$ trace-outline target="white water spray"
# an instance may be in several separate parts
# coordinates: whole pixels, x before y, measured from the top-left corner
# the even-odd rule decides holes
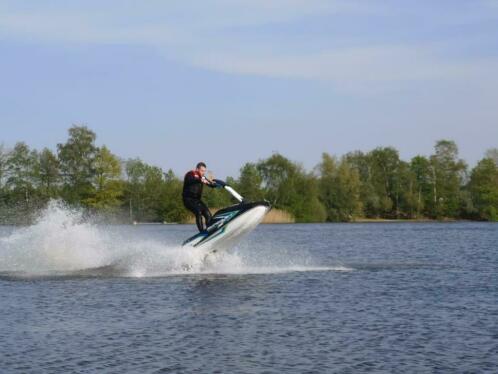
[[[194,248],[183,248],[178,245],[168,245],[158,238],[144,238],[144,233],[137,231],[135,236],[129,229],[123,230],[123,226],[115,226],[97,225],[83,218],[81,211],[69,208],[62,203],[52,201],[32,226],[14,229],[12,233],[0,238],[0,273],[16,273],[28,275],[72,275],[77,274],[103,276],[109,275],[138,277],[147,276],[160,276],[181,274],[215,273],[236,274],[259,273],[270,273],[292,271],[329,270],[348,270],[340,267],[330,268],[311,266],[304,261],[297,263],[269,257],[263,266],[256,264],[243,254],[231,251],[210,255],[206,260],[204,253]]]

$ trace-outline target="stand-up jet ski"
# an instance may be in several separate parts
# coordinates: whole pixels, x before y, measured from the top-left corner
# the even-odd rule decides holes
[[[231,248],[246,234],[252,231],[262,220],[271,208],[270,203],[266,201],[252,202],[247,201],[230,186],[222,180],[214,179],[217,188],[223,188],[231,194],[239,203],[219,210],[215,213],[210,221],[206,230],[197,234],[186,240],[183,244],[184,247],[193,247],[205,250],[206,255],[222,250],[226,250]]]

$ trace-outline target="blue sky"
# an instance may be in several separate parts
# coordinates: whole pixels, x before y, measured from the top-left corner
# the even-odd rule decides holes
[[[473,165],[487,148],[498,147],[498,0],[383,1],[243,0],[191,1],[20,1],[1,0],[0,7],[0,140],[8,147],[21,140],[38,149],[65,141],[67,128],[74,123],[87,125],[98,134],[98,143],[108,145],[112,151],[123,158],[136,157],[181,174],[199,160],[205,160],[218,177],[238,174],[238,168],[245,162],[267,157],[276,151],[311,168],[318,163],[322,152],[340,155],[355,149],[367,151],[378,146],[395,146],[405,160],[419,153],[429,155],[436,140],[446,138],[456,140],[462,157]]]

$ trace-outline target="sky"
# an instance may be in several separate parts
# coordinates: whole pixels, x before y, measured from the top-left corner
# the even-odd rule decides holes
[[[498,146],[498,0],[273,0],[134,1],[128,0],[20,1],[0,0],[0,142],[11,148],[18,140],[38,149],[45,147],[53,149],[67,138],[67,130],[72,124],[86,125],[97,133],[97,142],[124,159],[138,157],[147,162],[182,174],[203,159],[217,177],[236,176],[244,162],[254,162],[279,152],[310,170],[320,161],[322,151],[339,156],[353,150],[368,151],[379,146],[394,146],[405,161],[418,154],[429,155],[438,139],[452,139],[458,144],[461,156],[472,166],[482,157],[486,149]]]

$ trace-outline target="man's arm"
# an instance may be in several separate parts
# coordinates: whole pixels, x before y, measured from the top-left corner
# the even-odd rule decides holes
[[[201,183],[203,183],[200,177],[197,175],[193,173],[188,173],[186,176],[185,181],[187,185],[191,185]]]
[[[213,181],[206,177],[203,177],[201,181],[206,185],[211,188],[215,188],[217,186],[216,182]]]

